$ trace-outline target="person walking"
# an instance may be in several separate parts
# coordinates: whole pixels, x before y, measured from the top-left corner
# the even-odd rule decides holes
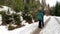
[[[39,8],[36,15],[37,19],[39,22],[38,28],[39,27],[40,28],[44,27],[44,20],[43,22],[44,14],[44,10],[42,10],[42,7],[39,7]]]

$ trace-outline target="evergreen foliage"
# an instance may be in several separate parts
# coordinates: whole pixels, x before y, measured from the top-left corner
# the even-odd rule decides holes
[[[53,9],[54,11],[53,12],[55,16],[60,16],[60,3],[57,2],[55,8]]]

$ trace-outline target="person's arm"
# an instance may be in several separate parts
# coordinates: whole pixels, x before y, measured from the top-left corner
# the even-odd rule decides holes
[[[43,15],[45,15],[45,11],[43,11]]]

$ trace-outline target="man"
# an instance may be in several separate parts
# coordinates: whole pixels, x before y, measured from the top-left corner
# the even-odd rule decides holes
[[[38,11],[36,16],[38,21],[39,21],[39,26],[37,27],[41,28],[44,27],[44,23],[43,19],[44,15],[44,10],[43,12],[42,7],[39,7]]]

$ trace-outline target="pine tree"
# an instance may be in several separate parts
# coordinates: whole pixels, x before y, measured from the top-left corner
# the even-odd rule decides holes
[[[60,3],[57,2],[54,10],[54,15],[59,16],[60,16]]]

